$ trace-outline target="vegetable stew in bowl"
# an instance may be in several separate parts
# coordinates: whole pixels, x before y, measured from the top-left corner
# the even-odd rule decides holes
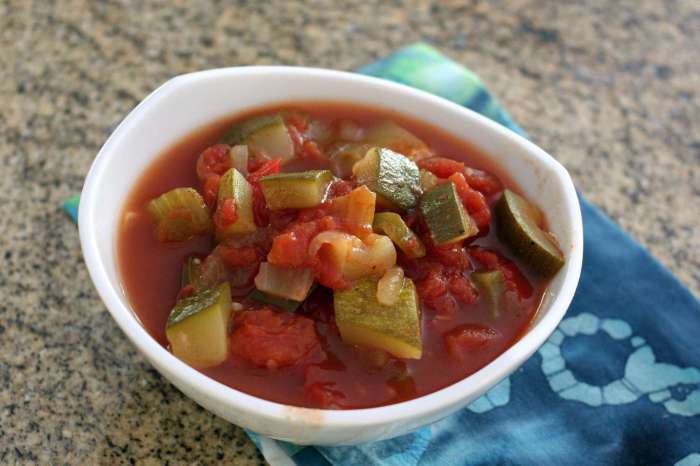
[[[122,217],[117,249],[123,287],[137,315],[150,334],[186,363],[226,385],[261,398],[289,405],[334,409],[366,408],[396,403],[431,393],[462,379],[488,364],[516,342],[533,320],[549,280],[565,263],[555,238],[547,231],[545,213],[518,194],[517,186],[466,143],[432,126],[388,111],[344,103],[313,103],[278,106],[220,121],[198,131],[166,151],[137,182],[128,199]]]

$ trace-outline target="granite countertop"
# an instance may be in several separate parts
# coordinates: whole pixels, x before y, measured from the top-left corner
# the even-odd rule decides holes
[[[458,2],[397,1],[339,6],[328,0],[314,0],[305,5],[282,2],[243,2],[237,7],[224,6],[226,2],[180,1],[0,2],[0,258],[0,350],[0,464],[210,464],[216,461],[248,465],[264,462],[240,429],[202,410],[163,379],[133,348],[105,310],[90,281],[81,256],[76,227],[60,211],[60,202],[79,190],[92,158],[117,124],[139,100],[170,76],[195,70],[241,64],[290,64],[353,69],[408,43],[425,39],[478,72],[534,141],[556,156],[571,172],[579,190],[635,236],[696,293],[700,293],[700,139],[700,3],[689,1],[640,2],[636,0],[587,2],[517,0]]]

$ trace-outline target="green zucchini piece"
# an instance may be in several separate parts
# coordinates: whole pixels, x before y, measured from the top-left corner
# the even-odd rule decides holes
[[[194,188],[176,188],[161,195],[148,203],[147,208],[149,212],[158,223],[157,234],[160,241],[183,241],[198,235],[208,233],[211,229],[211,220],[209,211],[201,195]]]
[[[465,210],[453,182],[448,182],[437,186],[425,193],[420,199],[420,210],[430,231],[434,242],[439,245],[458,241],[478,234],[478,229],[473,220]]]
[[[232,167],[224,175],[221,179],[218,195],[218,202],[220,206],[225,199],[233,199],[236,205],[236,213],[237,217],[234,223],[225,227],[215,227],[217,240],[221,241],[234,235],[254,232],[257,228],[254,220],[253,207],[253,190],[251,185],[242,174]]]
[[[401,216],[392,212],[383,212],[381,213],[376,213],[374,217],[373,230],[377,233],[386,235],[410,258],[418,258],[426,256],[425,246],[415,233],[407,226]]]
[[[304,208],[317,206],[323,202],[329,185],[335,178],[330,170],[312,170],[303,172],[283,173],[266,176],[260,179],[260,185],[268,207],[272,210],[292,208]]]
[[[228,354],[228,342],[227,329],[232,306],[229,283],[223,283],[217,287],[202,291],[192,296],[180,300],[173,309],[166,324],[166,336],[174,355],[195,368],[204,368],[218,365],[226,359]]]
[[[421,188],[419,170],[415,163],[406,157],[389,149],[377,147],[370,148],[363,158],[353,166],[353,175],[358,182],[365,185],[377,194],[377,202],[394,210],[406,211],[415,207],[422,192]]]
[[[186,260],[183,266],[181,273],[181,288],[191,285],[196,285],[199,275],[200,268],[202,263],[201,259],[195,256],[189,256]]]
[[[294,146],[283,119],[281,115],[276,114],[255,117],[233,125],[222,137],[220,142],[225,143],[231,146],[245,144],[271,158],[281,158],[284,162],[294,156]]]
[[[501,297],[505,289],[505,283],[503,273],[497,269],[493,271],[477,272],[471,273],[471,279],[476,283],[484,298],[490,311],[494,317],[498,317],[499,314]]]
[[[415,284],[406,277],[398,300],[393,306],[384,306],[377,301],[377,278],[365,278],[355,282],[351,289],[334,291],[335,320],[344,343],[373,347],[384,350],[397,357],[403,358],[420,359],[422,354],[421,318]]]
[[[426,157],[432,155],[430,150],[424,141],[423,141],[407,130],[392,121],[387,120],[379,123],[368,130],[364,138],[364,142],[377,146],[388,148],[414,160]]]
[[[255,278],[255,282],[256,288],[268,294],[282,298],[298,301],[303,301],[308,294],[314,282],[314,276],[313,271],[309,268],[288,268],[277,266],[268,262],[264,262],[260,264],[258,273]]]
[[[248,296],[248,298],[259,303],[271,305],[286,311],[291,312],[296,311],[303,301],[298,301],[277,297],[256,289],[254,289]]]
[[[534,271],[545,277],[552,277],[564,264],[565,260],[555,241],[551,235],[540,228],[537,219],[542,219],[541,213],[535,206],[520,196],[509,190],[505,190],[495,207],[498,236],[513,252],[521,260]]]
[[[425,192],[431,189],[436,186],[439,182],[438,177],[428,170],[420,169],[419,171],[420,175],[420,179],[421,185],[423,192]]]

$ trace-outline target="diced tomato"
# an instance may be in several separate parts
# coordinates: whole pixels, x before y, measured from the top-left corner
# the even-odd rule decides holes
[[[446,245],[435,245],[428,236],[427,241],[430,258],[442,264],[447,267],[459,270],[466,270],[470,266],[470,261],[465,248],[462,246],[462,241]]]
[[[464,171],[464,175],[470,187],[482,193],[484,196],[488,198],[503,191],[503,184],[496,176],[488,172],[470,167],[465,167]]]
[[[281,159],[274,159],[265,162],[256,170],[248,175],[248,181],[254,184],[258,183],[262,177],[274,174],[279,173],[281,168]]]
[[[419,167],[432,173],[440,178],[447,178],[456,173],[462,173],[465,167],[464,163],[444,157],[433,157],[429,158],[423,159],[416,162]]]
[[[304,372],[304,392],[305,396],[310,403],[320,408],[340,408],[342,400],[345,398],[341,390],[338,389],[335,383],[327,379],[325,375],[325,371],[316,365],[311,365],[306,368]]]
[[[230,147],[225,144],[217,144],[204,150],[198,157],[196,165],[196,171],[200,180],[204,180],[209,176],[213,174],[221,176],[228,170],[231,168],[232,164],[230,153]]]
[[[274,311],[268,308],[258,310],[242,311],[235,314],[234,319],[234,330],[230,338],[231,352],[256,366],[272,369],[295,365],[314,350],[320,351],[319,341],[315,328],[313,320],[303,316],[282,312]]]
[[[195,289],[194,285],[190,284],[185,286],[179,291],[176,299],[178,301],[182,299],[186,298],[190,296],[194,293]]]
[[[338,223],[332,216],[325,216],[319,219],[305,222],[294,223],[288,228],[286,232],[276,236],[273,240],[271,249],[268,255],[268,261],[276,265],[284,267],[296,267],[312,265],[311,262],[312,258],[308,254],[309,245],[312,239],[321,231],[334,230],[338,228]]]
[[[300,157],[309,159],[318,160],[323,160],[325,157],[318,147],[317,143],[313,141],[308,140],[303,143],[301,152]]]
[[[488,326],[476,324],[466,324],[460,326],[449,332],[442,338],[448,353],[456,359],[461,361],[466,359],[472,353],[483,350],[489,343],[500,337],[500,332]]]
[[[516,264],[497,253],[491,250],[479,247],[470,247],[469,252],[472,258],[480,264],[487,270],[500,270],[503,274],[506,286],[509,290],[517,292],[518,296],[522,299],[527,299],[533,294],[533,288],[528,280],[519,269]]]
[[[305,117],[298,113],[291,113],[285,117],[285,122],[288,129],[293,128],[302,133],[306,132],[308,126],[308,122]]]
[[[220,228],[225,228],[235,223],[238,217],[236,209],[236,204],[234,199],[226,199],[218,205],[213,217],[214,224]]]
[[[470,187],[462,173],[454,173],[447,178],[453,182],[462,201],[465,208],[476,223],[477,227],[482,231],[488,228],[491,220],[491,213],[485,198],[480,192],[475,190]]]
[[[237,247],[225,245],[221,244],[218,248],[220,254],[225,264],[230,267],[239,267],[248,266],[260,262],[262,258],[262,256],[257,247],[252,245]]]
[[[215,174],[210,174],[204,179],[202,191],[205,202],[210,209],[213,209],[215,205],[217,200],[220,183],[220,176]]]
[[[312,266],[316,278],[320,284],[334,290],[350,288],[350,282],[343,277],[342,270],[338,264],[334,262],[330,244],[323,244],[312,261]]]
[[[465,305],[470,305],[476,302],[478,295],[469,279],[468,279],[461,274],[455,274],[449,277],[447,287],[450,293],[460,302]]]
[[[418,294],[423,299],[433,298],[444,294],[447,290],[446,282],[443,276],[441,268],[434,268],[429,271],[426,277],[416,283]]]
[[[349,194],[355,187],[355,183],[349,180],[341,180],[334,181],[329,188],[327,198],[331,199]]]

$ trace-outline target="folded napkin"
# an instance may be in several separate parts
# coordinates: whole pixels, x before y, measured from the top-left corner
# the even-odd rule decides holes
[[[613,465],[633,464],[700,465],[700,302],[660,264],[595,207],[580,198],[584,227],[584,260],[580,284],[569,312],[553,335],[524,366],[465,409],[433,425],[404,436],[375,443],[344,447],[302,447],[265,438],[249,431],[249,435],[272,465],[450,465],[483,464],[554,465],[580,464]],[[357,71],[426,90],[481,113],[518,133],[523,134],[487,90],[477,76],[425,44],[415,44]],[[78,197],[66,201],[65,208],[74,218]]]

